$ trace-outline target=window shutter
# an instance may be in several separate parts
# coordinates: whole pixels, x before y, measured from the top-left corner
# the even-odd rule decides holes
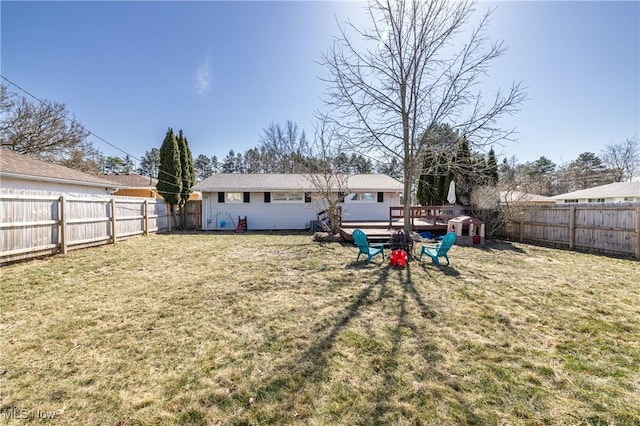
[[[225,193],[223,192],[218,192],[218,203],[224,203],[225,201]]]
[[[305,192],[304,197],[305,204],[306,203],[310,203],[311,201],[311,193],[307,192]]]
[[[384,193],[382,192],[378,192],[377,195],[377,202],[382,203],[380,202],[384,202]]]
[[[265,192],[264,195],[264,202],[266,203],[270,203],[271,199],[271,193],[269,192]]]
[[[243,192],[243,202],[246,203],[250,203],[250,192]]]

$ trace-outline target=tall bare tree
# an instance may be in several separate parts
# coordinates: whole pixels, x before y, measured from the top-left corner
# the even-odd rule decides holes
[[[9,91],[6,86],[0,85],[0,144],[4,149],[8,149],[43,160],[87,170],[93,169],[94,162],[99,161],[100,153],[86,140],[90,133],[77,120],[69,118],[69,113],[64,104],[46,100],[38,102],[30,102],[26,97],[17,95]],[[91,166],[87,167],[90,162]]]
[[[333,45],[323,56],[322,62],[328,69],[328,75],[325,79],[329,86],[325,102],[331,110],[331,118],[348,137],[351,149],[378,159],[396,157],[403,166],[404,180],[404,216],[409,217],[414,181],[421,172],[427,148],[421,140],[437,124],[448,124],[474,147],[508,139],[513,131],[500,129],[497,122],[502,115],[515,113],[526,96],[520,84],[513,84],[507,92],[499,91],[487,102],[476,87],[493,61],[506,53],[502,42],[491,43],[486,33],[491,11],[483,15],[475,28],[469,28],[475,9],[475,3],[444,0],[371,0],[365,8],[371,25],[362,29],[349,22],[341,26]],[[465,42],[457,44],[465,29],[471,29]],[[405,231],[409,231],[410,223],[406,220]]]
[[[315,192],[311,201],[313,207],[326,213],[327,222],[321,220],[320,225],[324,230],[332,235],[337,232],[340,221],[340,204],[343,200],[344,195],[349,194],[348,183],[348,174],[343,173],[335,167],[334,161],[341,149],[335,128],[326,121],[320,121],[316,127],[313,143],[311,147],[314,160],[308,164],[305,175],[314,187]]]
[[[630,180],[636,176],[640,176],[640,144],[638,136],[625,139],[625,142],[619,143],[612,142],[606,145],[602,153],[602,157],[605,164],[614,174],[614,178],[616,182],[620,182]]]
[[[304,157],[308,155],[309,151],[309,147],[305,132],[300,130],[297,124],[287,119],[285,125],[271,123],[267,128],[263,129],[263,134],[260,139],[262,149],[277,159],[278,167],[278,172],[285,173],[290,173],[301,172],[304,168],[302,164]]]

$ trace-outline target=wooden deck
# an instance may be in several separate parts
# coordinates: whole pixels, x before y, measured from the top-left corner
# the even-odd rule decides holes
[[[470,215],[472,211],[468,207],[453,205],[448,205],[444,206],[411,206],[409,213],[412,232],[421,232],[428,231],[435,235],[443,235],[447,232],[448,220],[463,215]],[[342,238],[348,241],[353,241],[352,233],[354,229],[361,229],[367,236],[369,242],[387,243],[393,233],[404,228],[404,206],[393,206],[389,208],[389,221],[342,221],[339,228]]]
[[[390,228],[388,221],[372,222],[342,222],[340,229],[340,233],[343,239],[347,241],[353,241],[352,232],[356,229],[360,229],[366,234],[369,241],[379,243],[387,243],[393,233],[404,228],[404,221],[401,219],[392,222]],[[447,222],[436,222],[435,224],[431,222],[417,219],[414,219],[412,230],[418,232],[428,231],[434,234],[442,234],[446,233],[447,227]]]

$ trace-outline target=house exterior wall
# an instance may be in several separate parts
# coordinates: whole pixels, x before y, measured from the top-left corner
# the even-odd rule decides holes
[[[54,193],[59,193],[62,195],[98,195],[102,196],[111,195],[111,189],[104,187],[85,186],[78,184],[71,184],[22,179],[18,179],[10,177],[3,177],[0,183],[3,190],[11,190],[15,192],[17,190],[38,191]]]
[[[311,221],[317,220],[317,214],[326,207],[313,196],[311,202],[264,202],[264,192],[251,192],[249,202],[218,202],[218,192],[204,192],[202,196],[202,230],[225,230],[233,229],[238,222],[238,217],[247,217],[247,230],[301,230],[308,229]],[[372,220],[385,221],[389,219],[389,206],[399,205],[400,200],[399,195],[385,192],[383,202],[347,202],[342,204],[343,212],[343,220],[352,220],[367,221]]]
[[[143,188],[122,188],[115,191],[114,195],[119,196],[139,197],[146,198],[153,198],[160,199],[163,197],[158,194],[156,190]]]
[[[611,203],[634,202],[640,202],[640,197],[635,197],[612,197],[588,198],[566,199],[559,199],[555,202],[558,204],[565,204],[576,203],[576,199],[578,203]],[[601,199],[605,201],[593,201],[596,199]]]
[[[389,221],[389,206],[400,206],[400,198],[399,194],[389,193],[384,193],[384,197],[382,202],[375,201],[371,202],[358,201],[352,202],[347,201],[341,204],[342,208],[342,217],[343,221]]]

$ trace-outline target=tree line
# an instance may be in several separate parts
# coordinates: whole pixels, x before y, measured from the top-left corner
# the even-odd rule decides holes
[[[470,203],[472,188],[490,184],[540,195],[550,196],[613,182],[627,181],[640,175],[640,145],[637,135],[620,143],[612,142],[606,144],[600,153],[585,152],[566,164],[556,164],[544,155],[534,161],[519,163],[516,157],[504,158],[498,164],[493,147],[487,153],[470,149],[469,141],[450,125],[434,125],[430,132],[422,135],[421,142],[426,148],[415,188],[417,202],[424,205],[445,203],[449,182],[453,179],[456,183],[457,200],[462,203]],[[88,141],[89,134],[77,120],[68,120],[69,114],[64,105],[53,101],[31,102],[25,97],[12,93],[3,84],[0,88],[0,143],[4,148],[92,174],[134,172],[166,181],[169,175],[160,175],[160,148],[152,148],[144,153],[136,167],[132,155],[116,156],[105,156]],[[316,172],[328,169],[336,173],[383,173],[403,181],[403,167],[396,157],[391,157],[388,162],[376,162],[360,153],[335,148],[328,156],[318,146],[318,136],[309,139],[296,123],[287,120],[284,124],[272,123],[265,127],[256,146],[241,152],[232,149],[222,158],[200,154],[191,159],[194,174],[192,185],[216,173],[297,173]],[[181,130],[176,138],[184,137]]]

